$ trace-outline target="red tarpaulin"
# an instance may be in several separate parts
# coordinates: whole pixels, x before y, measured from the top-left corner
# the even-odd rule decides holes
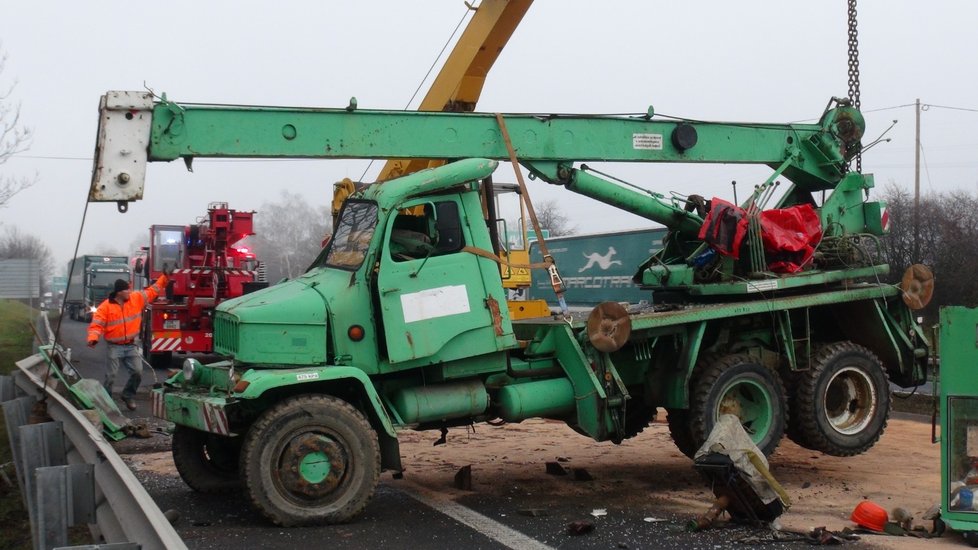
[[[762,211],[760,215],[761,232],[769,269],[774,272],[787,273],[794,273],[802,269],[811,262],[815,247],[820,242],[822,235],[820,220],[814,208],[809,204],[802,204],[787,208]]]
[[[808,203],[787,208],[762,211],[760,217],[762,239],[769,270],[781,273],[793,273],[799,271],[811,262],[815,247],[822,237],[821,224],[815,209]],[[748,219],[746,210],[721,199],[714,197],[711,201],[711,209],[699,231],[699,238],[708,243],[721,254],[738,259],[741,246],[747,231]]]

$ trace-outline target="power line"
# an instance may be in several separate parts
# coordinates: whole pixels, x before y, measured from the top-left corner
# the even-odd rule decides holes
[[[11,158],[37,159],[44,160],[82,160],[91,162],[94,160],[90,157],[77,157],[55,156],[33,155],[15,154],[10,157]]]
[[[978,109],[974,108],[961,107],[930,104],[922,104],[922,108],[928,109],[930,108],[934,108],[952,110],[972,112],[978,112]]]
[[[861,110],[862,113],[868,113],[884,111],[891,110],[908,107],[911,107],[915,105],[915,103],[908,103],[910,104],[905,104],[892,106],[866,110]]]

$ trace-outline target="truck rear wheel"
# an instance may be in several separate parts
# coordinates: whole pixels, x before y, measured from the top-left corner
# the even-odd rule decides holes
[[[885,429],[890,411],[890,397],[888,379],[880,361],[869,349],[849,341],[843,341],[824,346],[815,353],[810,370],[797,373],[795,390],[791,400],[792,428],[790,432],[792,439],[801,446],[835,456],[851,456],[863,453],[874,445]]]
[[[377,435],[364,415],[346,401],[328,395],[305,395],[287,399],[267,411],[251,426],[244,440],[241,464],[242,476],[246,490],[255,506],[274,523],[284,526],[345,523],[360,514],[374,494],[381,470],[379,445]]]
[[[238,462],[241,446],[240,438],[224,437],[183,426],[177,425],[172,438],[172,453],[175,466],[184,482],[195,491],[207,494],[220,494],[238,490],[241,486],[238,469]]]
[[[765,455],[770,455],[775,450],[784,434],[787,414],[787,405],[784,388],[777,373],[764,367],[747,355],[731,355],[719,359],[699,372],[692,382],[689,414],[690,418],[689,425],[693,441],[693,454],[706,441],[721,414],[731,413],[739,417],[743,426],[753,441]]]

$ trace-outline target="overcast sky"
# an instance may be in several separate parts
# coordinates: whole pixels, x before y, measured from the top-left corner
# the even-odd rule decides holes
[[[109,90],[142,90],[144,84],[178,102],[344,107],[354,95],[362,108],[403,109],[467,9],[460,0],[323,2],[173,1],[155,5],[116,1],[1,0],[0,41],[8,59],[1,83],[17,82],[12,97],[21,104],[22,120],[36,133],[30,150],[0,166],[3,175],[38,176],[37,184],[0,209],[0,229],[14,226],[46,241],[60,266],[70,260],[80,228],[90,181],[99,96]],[[481,112],[643,113],[651,104],[661,113],[698,119],[761,122],[816,120],[830,97],[847,95],[847,24],[845,0],[716,0],[652,1],[536,0],[490,74],[479,105]],[[978,190],[978,70],[978,1],[860,0],[859,29],[862,106],[866,114],[868,143],[897,119],[891,142],[878,145],[864,156],[864,171],[874,173],[878,188],[891,183],[913,190],[914,174],[914,99],[933,106],[922,113],[922,191]],[[107,246],[123,252],[154,223],[193,223],[212,201],[227,201],[233,209],[260,210],[261,203],[278,201],[282,190],[300,193],[314,206],[327,206],[334,180],[361,177],[368,161],[223,161],[199,159],[190,175],[179,162],[150,165],[144,199],[122,215],[111,202],[90,205],[78,253],[102,253]],[[731,197],[729,182],[736,178],[742,190],[765,179],[768,169],[728,166],[604,166],[613,173],[651,190]],[[647,227],[652,223],[538,182],[531,189],[535,202],[556,198],[581,233]],[[496,181],[515,181],[507,164]]]

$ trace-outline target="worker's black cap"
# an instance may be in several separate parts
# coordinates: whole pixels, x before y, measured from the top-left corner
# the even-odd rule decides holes
[[[123,279],[117,279],[114,284],[114,288],[113,292],[116,293],[121,291],[128,290],[130,286],[129,282]]]

